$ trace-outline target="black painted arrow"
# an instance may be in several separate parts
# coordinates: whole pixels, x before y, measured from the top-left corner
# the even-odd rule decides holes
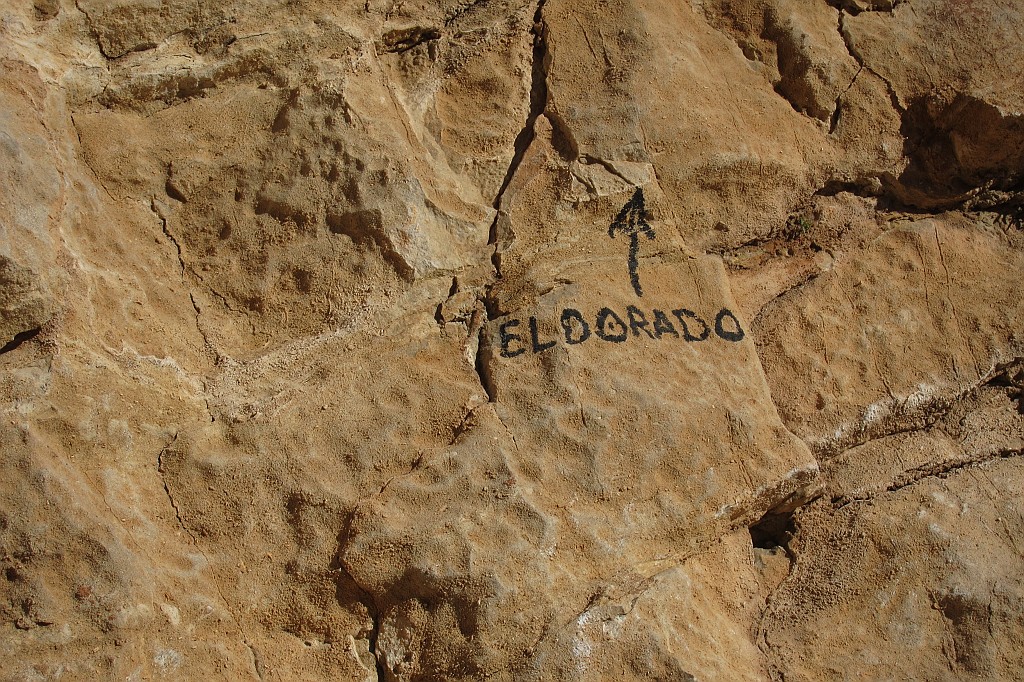
[[[615,238],[616,233],[622,233],[630,238],[630,242],[628,254],[628,264],[631,283],[638,297],[643,297],[643,291],[639,280],[638,263],[639,237],[641,233],[645,234],[649,240],[653,240],[655,236],[654,228],[646,221],[646,207],[642,188],[637,187],[632,197],[622,208],[609,227],[609,236]]]

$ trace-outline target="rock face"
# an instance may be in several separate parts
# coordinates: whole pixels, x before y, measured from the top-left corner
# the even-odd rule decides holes
[[[0,559],[0,679],[642,680],[1019,679],[1022,666],[1024,523],[1017,500],[1024,486],[1024,231],[1024,56],[1021,9],[991,1],[587,0],[314,3],[40,0],[0,3]]]

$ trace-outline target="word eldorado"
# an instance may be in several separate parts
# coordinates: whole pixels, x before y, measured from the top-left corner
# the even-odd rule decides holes
[[[555,339],[541,339],[536,317],[528,317],[527,330],[519,330],[522,320],[511,318],[498,326],[498,337],[501,357],[512,358],[531,350],[536,354],[551,348],[561,341],[568,345],[579,345],[594,338],[609,343],[624,343],[631,337],[645,336],[652,340],[659,340],[666,335],[689,342],[707,341],[713,331],[717,337],[730,342],[740,342],[745,334],[736,316],[726,308],[722,308],[715,316],[711,325],[691,310],[684,308],[675,309],[667,313],[658,309],[652,309],[650,317],[634,305],[626,305],[625,319],[609,307],[604,307],[599,310],[592,324],[580,311],[572,308],[563,309],[559,320],[563,335]]]

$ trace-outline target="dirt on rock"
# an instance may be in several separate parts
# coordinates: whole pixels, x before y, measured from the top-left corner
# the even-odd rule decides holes
[[[938,0],[595,0],[293,1],[42,0],[0,3],[0,602],[0,680],[672,680],[1021,679],[1024,620],[1024,521],[1018,500],[1024,486],[1024,87],[1024,13],[1011,2]]]

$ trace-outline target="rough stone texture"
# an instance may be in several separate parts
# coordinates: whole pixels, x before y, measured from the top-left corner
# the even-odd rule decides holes
[[[842,677],[851,669],[872,678],[959,679],[1018,679],[1022,657],[1015,639],[1022,623],[1019,535],[1016,531],[1022,521],[1016,499],[1021,490],[1020,469],[1015,460],[1024,445],[1024,419],[1005,387],[988,385],[978,389],[938,422],[924,431],[887,437],[853,449],[831,461],[822,473],[827,494],[799,516],[794,568],[782,586],[774,593],[761,626],[777,674],[796,680]],[[934,652],[932,656],[907,656],[907,649]]]
[[[812,282],[773,301],[765,310],[758,335],[780,411],[792,429],[823,455],[833,454],[870,437],[919,425],[960,395],[999,372],[1016,357],[1024,356],[1024,305],[1013,284],[1024,267],[1017,228],[1008,231],[953,215],[896,222],[848,260],[844,259]],[[800,382],[798,377],[814,377],[812,382]]]
[[[1024,401],[1022,25],[1020,8],[987,0],[692,0],[254,2],[41,0],[0,3],[0,619],[0,679],[647,680],[1020,679]]]

